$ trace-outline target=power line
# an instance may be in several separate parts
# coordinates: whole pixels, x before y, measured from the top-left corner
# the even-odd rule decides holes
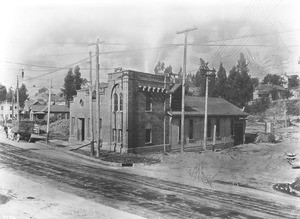
[[[34,77],[33,77],[29,79],[28,79],[22,81],[32,80],[37,78],[42,77],[46,75],[52,74],[58,71],[68,68],[72,66],[80,63],[89,59],[90,58],[85,58],[85,59],[78,61],[74,63],[68,65],[62,68],[57,69],[41,75]]]
[[[58,42],[60,41],[56,42],[55,41],[51,42],[41,42],[25,41],[7,41],[7,43],[29,43],[46,44],[56,44],[73,45],[89,45],[92,43],[82,42],[76,42],[78,43],[74,42],[75,43],[67,42],[62,42],[64,41]],[[101,42],[101,44],[110,45],[116,45],[125,46],[130,44],[121,43],[109,42],[108,42]]]

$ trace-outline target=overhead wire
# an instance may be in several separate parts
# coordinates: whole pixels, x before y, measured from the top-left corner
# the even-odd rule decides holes
[[[230,59],[235,56],[242,47],[246,44],[249,39],[245,36],[249,35],[250,31],[250,29],[249,29],[242,39],[239,42],[241,45],[235,48],[229,57],[229,59]],[[262,13],[262,14],[258,20],[263,20],[270,16],[279,4],[280,2],[280,0],[279,0],[276,2],[275,3],[271,0],[272,3],[274,3],[273,6],[269,7],[265,7],[267,8],[265,9],[270,11],[267,13]],[[258,28],[257,26],[254,30],[255,33]]]

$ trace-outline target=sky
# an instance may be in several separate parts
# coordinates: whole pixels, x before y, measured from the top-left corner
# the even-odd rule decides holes
[[[182,0],[124,0],[80,1],[54,0],[50,1],[9,1],[2,3],[0,10],[0,83],[8,87],[16,87],[17,75],[20,82],[25,84],[30,94],[34,94],[41,87],[47,86],[52,78],[53,91],[58,92],[63,86],[64,78],[70,67],[74,68],[78,64],[81,69],[82,77],[89,79],[89,50],[93,55],[92,64],[94,68],[92,76],[95,80],[95,42],[98,37],[100,41],[100,81],[106,81],[108,72],[112,72],[118,67],[151,73],[159,60],[172,67],[176,74],[183,65],[183,49],[184,35],[176,32],[196,26],[197,30],[189,32],[188,37],[187,73],[195,73],[199,66],[199,59],[202,58],[209,62],[209,67],[218,69],[220,62],[223,63],[227,72],[236,64],[240,53],[244,54],[249,64],[250,74],[261,79],[267,74],[300,74],[300,66],[298,62],[300,55],[300,31],[299,16],[300,2],[296,0],[247,0],[243,1],[235,0]],[[25,78],[20,77],[23,68]]]

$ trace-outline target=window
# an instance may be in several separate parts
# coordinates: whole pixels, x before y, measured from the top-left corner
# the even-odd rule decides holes
[[[1,110],[3,110],[3,106],[1,106]]]
[[[220,119],[217,119],[216,122],[216,137],[219,137],[220,135]]]
[[[15,106],[15,109],[17,109],[17,106]]]
[[[120,96],[120,111],[123,111],[123,96],[121,92],[119,96]]]
[[[12,114],[10,114],[10,118],[12,118]]]
[[[181,139],[181,118],[179,121],[178,134],[178,141],[182,140]]]
[[[115,129],[113,129],[113,132],[112,141],[115,142],[117,141],[117,130]]]
[[[189,121],[189,139],[194,139],[193,135],[194,129],[194,122],[191,118]]]
[[[115,92],[114,97],[114,112],[117,112],[118,110],[118,96]]]
[[[75,121],[75,117],[72,117],[71,122],[71,134],[74,134],[74,129]]]
[[[231,134],[233,137],[234,133],[234,119],[231,119]]]
[[[118,132],[118,142],[122,142],[123,140],[123,134],[122,129],[119,129]]]
[[[152,111],[152,97],[150,95],[146,95],[146,111]]]
[[[11,105],[10,108],[11,111],[13,109]]]
[[[207,137],[210,138],[211,136],[211,121],[212,120],[208,119],[207,124]]]
[[[146,138],[145,143],[151,143],[152,141],[152,129],[146,129]]]

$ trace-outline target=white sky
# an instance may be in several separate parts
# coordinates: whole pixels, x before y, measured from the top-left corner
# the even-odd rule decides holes
[[[48,84],[47,80],[52,77],[54,89],[62,87],[66,69],[38,78],[29,80],[30,77],[35,77],[50,72],[53,68],[42,68],[29,65],[37,65],[57,67],[63,67],[88,57],[90,49],[94,54],[95,47],[80,43],[92,43],[98,37],[108,43],[116,43],[125,45],[101,45],[100,52],[137,50],[145,48],[163,47],[167,44],[183,44],[183,35],[177,35],[176,31],[195,26],[199,29],[189,34],[189,43],[200,45],[207,44],[207,42],[256,35],[270,35],[223,41],[209,44],[221,44],[227,46],[188,46],[188,71],[198,69],[200,57],[210,62],[210,66],[217,69],[221,60],[225,66],[227,73],[237,61],[239,53],[243,52],[248,58],[251,75],[263,77],[263,74],[286,72],[290,74],[300,72],[298,61],[300,54],[300,46],[288,46],[292,45],[300,45],[299,0],[247,0],[243,1],[235,0],[191,0],[187,1],[161,0],[137,0],[125,1],[120,0],[98,1],[61,1],[10,1],[1,5],[0,14],[0,82],[8,87],[16,85],[16,76],[21,74],[21,68],[25,69],[25,77],[23,82],[31,93],[34,85],[39,88]],[[154,65],[159,61],[163,61],[168,65],[172,65],[175,73],[182,66],[183,54],[183,46],[117,53],[101,55],[100,60],[101,68],[110,68],[119,67],[147,72],[153,72]],[[88,65],[85,61],[80,64],[83,77],[88,78]],[[105,80],[108,71],[101,71],[101,79]],[[236,47],[227,45],[245,45]],[[219,51],[219,56],[215,56]]]

